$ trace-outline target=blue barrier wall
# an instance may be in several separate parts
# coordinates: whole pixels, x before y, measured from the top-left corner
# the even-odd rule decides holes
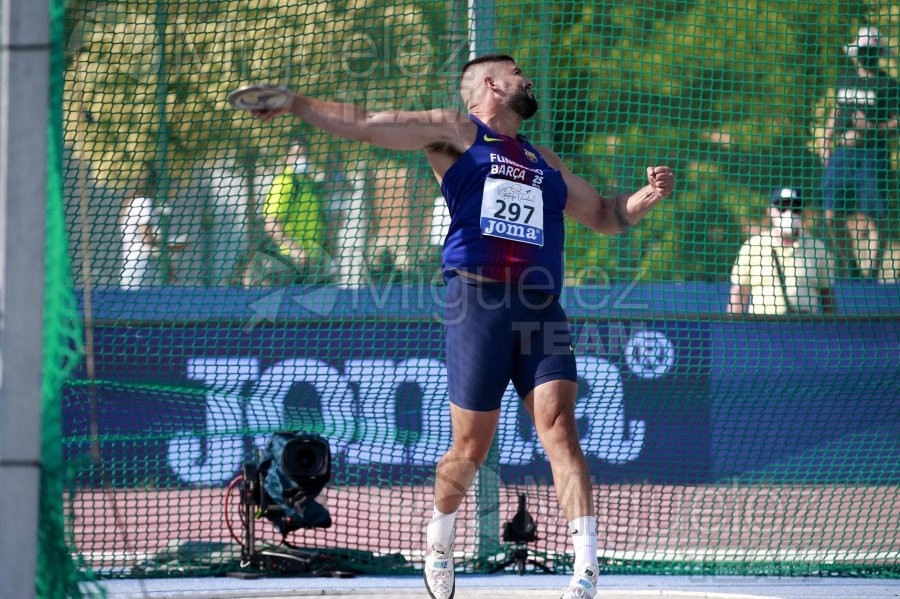
[[[95,319],[183,321],[216,319],[245,321],[318,318],[350,319],[369,318],[429,318],[440,304],[444,288],[440,286],[415,286],[395,285],[387,287],[372,286],[356,290],[339,289],[332,287],[305,287],[244,289],[231,287],[161,287],[135,291],[124,291],[114,288],[95,289],[92,296]],[[567,288],[560,299],[571,318],[652,317],[718,317],[723,315],[728,299],[728,285],[717,283],[641,283],[636,281],[615,283],[608,286],[587,285]],[[887,285],[869,281],[840,281],[833,289],[838,315],[852,317],[883,316],[900,316],[900,284]]]

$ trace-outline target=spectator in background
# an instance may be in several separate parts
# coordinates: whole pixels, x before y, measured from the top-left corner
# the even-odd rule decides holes
[[[246,286],[263,285],[317,284],[327,282],[332,275],[330,260],[324,248],[326,231],[325,210],[321,188],[313,176],[308,144],[302,139],[292,138],[289,143],[284,170],[275,177],[264,201],[263,212],[266,238],[245,271],[244,282]]]
[[[425,272],[426,280],[430,282],[435,280],[436,276],[440,275],[442,250],[450,229],[451,215],[443,195],[438,195],[433,199],[428,229],[428,242],[423,262],[427,270],[431,266],[433,270]]]
[[[826,230],[834,243],[841,265],[865,278],[878,278],[880,269],[882,225],[887,209],[887,190],[890,171],[889,137],[900,126],[900,85],[878,66],[880,58],[888,54],[875,27],[862,27],[855,41],[844,48],[853,64],[837,79],[835,105],[826,122],[822,155],[825,166],[823,181],[823,199]],[[852,254],[848,250],[845,228],[849,234]],[[847,201],[848,194],[855,194],[855,204]],[[838,217],[843,222],[837,230],[834,223]],[[857,213],[853,220],[846,219],[852,213]]]
[[[407,272],[415,267],[415,261],[409,251],[413,203],[413,197],[411,179],[409,169],[392,160],[384,160],[376,163],[371,171],[370,188],[371,192],[372,214],[373,270],[391,278],[403,272]]]
[[[329,165],[324,184],[328,199],[329,229],[334,234],[328,236],[332,239],[331,252],[334,257],[338,283],[341,287],[356,288],[362,286],[366,280],[367,272],[366,253],[369,236],[368,225],[368,209],[366,205],[366,181],[364,164],[357,169],[348,169],[340,153],[333,153],[329,159]]]
[[[757,315],[811,314],[834,314],[832,289],[835,265],[823,242],[804,234],[802,219],[802,201],[797,190],[784,187],[773,192],[768,213],[772,226],[759,235],[753,236],[743,245],[731,271],[731,286],[727,312],[736,314],[745,313]]]
[[[159,180],[158,172],[151,162],[145,162],[141,171],[134,195],[123,202],[120,218],[121,231],[123,243],[123,264],[119,285],[123,289],[134,289],[166,283],[171,283],[174,275],[168,271],[164,277],[160,267],[160,254],[164,246],[170,252],[183,251],[186,246],[183,239],[174,239],[166,243],[160,228],[160,208],[154,205],[154,197],[157,193]]]

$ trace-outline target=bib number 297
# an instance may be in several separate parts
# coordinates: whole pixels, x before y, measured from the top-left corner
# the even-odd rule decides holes
[[[508,202],[498,198],[496,202],[497,208],[494,217],[501,220],[505,220],[515,222],[521,222],[524,224],[529,224],[534,212],[534,207],[528,204],[520,204],[513,200]]]
[[[480,221],[482,234],[541,246],[543,245],[543,201],[541,189],[509,180],[487,178],[485,183],[483,195]]]

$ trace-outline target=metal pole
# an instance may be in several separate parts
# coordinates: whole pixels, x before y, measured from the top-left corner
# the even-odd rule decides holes
[[[48,0],[2,0],[2,46],[0,50],[0,491],[0,586],[4,599],[30,599],[35,596],[41,461],[41,399],[43,352],[44,261],[50,68],[50,10]]]
[[[551,74],[551,40],[552,32],[549,27],[544,27],[537,42],[541,50],[537,54],[538,63],[534,65],[525,65],[529,71],[534,70],[535,93],[540,106],[533,123],[532,135],[536,143],[553,148],[552,125],[553,113],[552,98],[553,92],[551,88],[553,81]],[[552,23],[552,17],[549,2],[545,1],[541,2],[539,9],[542,23]]]
[[[499,454],[498,444],[496,438],[485,462],[479,471],[475,482],[476,546],[476,558],[482,562],[488,557],[496,553],[500,547],[499,501],[500,489]],[[495,9],[493,0],[468,0],[468,21],[469,53],[470,59],[486,54],[496,52],[496,34]]]
[[[482,55],[496,52],[496,32],[495,9],[493,0],[468,0],[468,24],[469,56],[470,60]]]
[[[154,201],[154,206],[159,212],[159,243],[160,247],[158,279],[166,285],[171,284],[172,256],[169,246],[171,215],[171,202],[169,196],[170,189],[169,150],[170,133],[166,110],[168,94],[168,71],[166,63],[166,29],[168,17],[168,0],[159,0],[156,5],[156,30],[157,34],[156,53],[157,80],[156,107],[159,121],[158,140],[159,151],[158,156],[158,187]]]

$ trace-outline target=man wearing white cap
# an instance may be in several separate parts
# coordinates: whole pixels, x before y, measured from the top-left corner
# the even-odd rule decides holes
[[[813,314],[830,314],[835,311],[831,288],[834,275],[834,264],[822,241],[803,234],[802,202],[799,192],[792,188],[779,188],[772,193],[768,212],[772,225],[768,231],[750,238],[743,246],[732,268],[728,312],[737,314],[746,313],[757,315]]]
[[[854,261],[859,275],[867,278],[878,276],[881,254],[881,235],[880,224],[887,211],[887,189],[890,171],[889,138],[900,127],[900,84],[880,68],[880,59],[889,54],[876,27],[861,27],[855,41],[843,48],[853,63],[838,80],[835,90],[835,105],[826,122],[822,156],[825,163],[823,182],[823,205],[827,232],[834,242],[841,261],[852,270]],[[856,213],[856,226],[849,229],[852,255],[848,252],[846,237],[835,229],[835,218],[844,219],[852,213]]]

